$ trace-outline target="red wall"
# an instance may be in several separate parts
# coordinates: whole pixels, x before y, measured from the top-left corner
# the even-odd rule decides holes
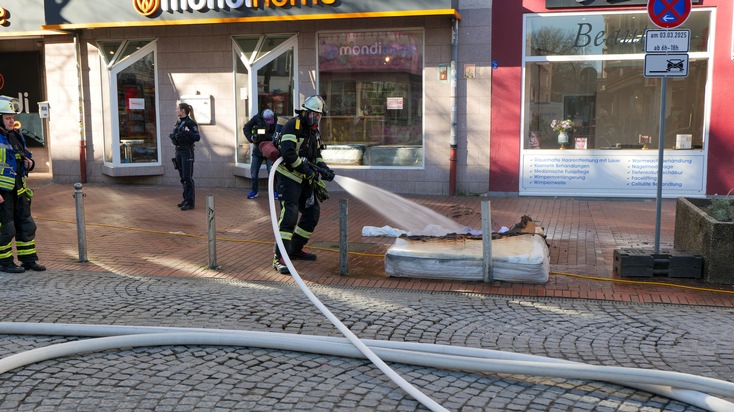
[[[494,0],[492,14],[492,59],[497,61],[499,67],[493,71],[489,162],[490,166],[490,192],[519,192],[520,133],[522,102],[522,70],[521,66],[524,41],[522,30],[524,13],[581,11],[640,10],[645,6],[627,7],[595,7],[549,10],[545,8],[545,0]],[[707,195],[725,194],[734,187],[734,130],[734,116],[730,97],[734,91],[734,62],[732,58],[732,0],[703,0],[702,4],[693,7],[716,8],[716,26],[714,62],[709,138],[708,143]]]

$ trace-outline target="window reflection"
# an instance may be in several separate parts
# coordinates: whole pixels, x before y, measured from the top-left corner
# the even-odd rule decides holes
[[[120,147],[120,158],[122,163],[150,163],[158,161],[158,150],[156,124],[154,56],[151,52],[117,74],[117,94]]]
[[[329,164],[397,166],[421,166],[423,162],[422,101],[423,31],[379,31],[336,33],[323,33],[319,35],[319,92],[326,97],[328,111],[321,121],[322,136],[327,147],[323,154]]]
[[[550,123],[554,120],[571,120],[575,125],[564,148],[607,149],[650,149],[659,147],[662,83],[661,78],[645,78],[644,73],[644,31],[647,26],[647,15],[640,13],[611,13],[594,15],[532,16],[527,17],[528,36],[525,68],[524,149],[558,149],[561,140],[558,130],[553,130]],[[665,133],[664,148],[674,148],[682,136],[691,135],[691,148],[704,148],[704,128],[705,92],[708,68],[708,60],[704,54],[689,58],[688,77],[671,77],[667,79],[664,129]],[[708,42],[708,25],[710,11],[693,12],[685,26],[691,30],[691,51],[706,51]],[[544,56],[556,56],[551,61]]]

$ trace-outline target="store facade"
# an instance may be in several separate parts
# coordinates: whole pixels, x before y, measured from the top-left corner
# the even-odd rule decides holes
[[[693,0],[690,15],[677,30],[690,30],[690,44],[685,68],[683,59],[668,59],[667,71],[672,75],[665,80],[665,98],[663,102],[663,80],[646,67],[645,31],[659,29],[648,17],[647,0],[612,1],[604,0],[524,0],[504,3],[493,10],[493,80],[490,161],[490,191],[517,193],[521,195],[566,196],[656,197],[660,141],[663,147],[662,197],[726,195],[734,186],[734,174],[730,173],[730,160],[734,154],[734,137],[728,124],[728,102],[734,70],[732,43],[733,2],[722,0]],[[573,126],[564,131],[558,124],[570,120]],[[687,76],[674,76],[686,68]]]
[[[43,17],[33,38],[41,50],[42,99],[48,102],[49,112],[43,133],[48,141],[54,181],[61,183],[94,182],[177,185],[179,178],[171,163],[173,148],[168,137],[176,120],[175,109],[179,100],[192,104],[203,138],[197,146],[195,177],[198,187],[248,187],[251,148],[242,134],[242,126],[257,111],[269,107],[282,117],[290,117],[308,95],[319,94],[326,99],[328,111],[321,124],[327,162],[339,173],[395,192],[421,194],[486,193],[489,180],[486,158],[489,137],[490,43],[491,8],[487,1],[430,0],[426,1],[328,0],[206,0],[68,1],[32,0]],[[3,53],[23,34],[8,31],[9,41],[0,40]],[[463,67],[471,66],[473,77],[464,77]]]

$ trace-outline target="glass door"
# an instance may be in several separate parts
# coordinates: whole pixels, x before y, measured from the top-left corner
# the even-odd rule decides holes
[[[295,67],[297,60],[297,35],[285,34],[239,36],[234,38],[236,66],[235,80],[238,97],[237,112],[237,147],[236,160],[237,164],[250,164],[251,148],[242,131],[242,127],[250,118],[263,109],[271,109],[279,117],[289,117],[294,115],[294,108],[297,92],[297,74]]]

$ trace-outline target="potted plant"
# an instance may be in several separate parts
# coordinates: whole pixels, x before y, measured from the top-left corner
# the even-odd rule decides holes
[[[734,273],[732,269],[734,262],[734,200],[727,196],[723,198],[706,199],[692,198],[677,198],[674,237],[674,248],[700,254],[703,258],[703,271],[704,281],[708,283],[734,285]]]

